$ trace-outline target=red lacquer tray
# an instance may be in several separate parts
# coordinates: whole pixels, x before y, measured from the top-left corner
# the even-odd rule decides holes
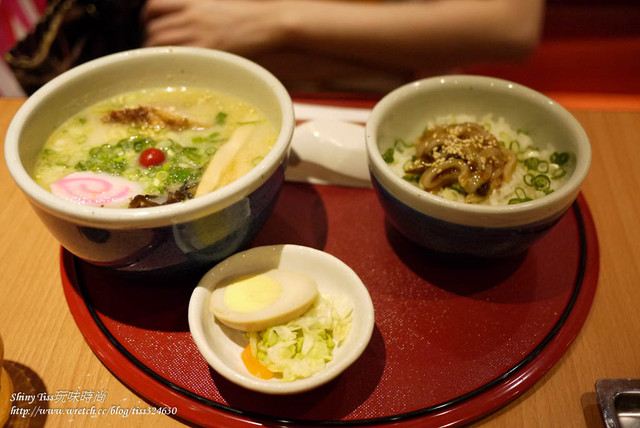
[[[599,258],[596,232],[586,203],[582,195],[550,233],[521,256],[489,262],[435,254],[412,244],[387,224],[373,190],[286,183],[274,212],[252,245],[291,243],[314,247],[335,255],[354,269],[369,289],[375,309],[376,323],[372,339],[361,358],[335,380],[316,390],[294,396],[270,396],[248,391],[231,383],[210,369],[194,345],[188,329],[187,312],[189,297],[202,272],[179,278],[127,279],[108,270],[90,266],[62,250],[61,261],[63,284],[70,309],[89,346],[106,366],[125,384],[155,405],[177,408],[178,417],[192,423],[214,427],[271,426],[384,426],[423,427],[468,423],[497,409],[532,387],[561,357],[583,326],[592,302],[598,278]]]

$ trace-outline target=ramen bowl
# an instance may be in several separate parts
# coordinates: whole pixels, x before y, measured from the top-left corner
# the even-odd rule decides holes
[[[376,104],[366,125],[366,148],[370,172],[375,190],[389,223],[406,238],[424,247],[443,253],[482,257],[504,257],[524,252],[554,226],[576,199],[591,162],[591,149],[587,135],[576,119],[558,103],[531,89],[509,81],[481,76],[451,75],[424,79],[400,87],[388,94]],[[554,151],[570,153],[573,165],[563,178],[563,184],[547,195],[527,201],[523,196],[518,203],[490,204],[467,203],[448,199],[424,190],[414,183],[408,182],[382,157],[388,149],[397,146],[397,141],[415,141],[431,121],[444,117],[464,116],[482,118],[489,115],[495,119],[502,118],[513,129],[524,130],[535,146],[551,145]],[[523,191],[528,192],[526,185],[522,184]]]
[[[133,272],[140,271],[147,272],[191,266],[219,261],[244,247],[259,230],[271,212],[284,179],[284,172],[294,125],[293,105],[290,97],[281,83],[270,73],[256,64],[239,56],[213,50],[194,48],[161,47],[132,50],[103,57],[76,67],[52,80],[28,98],[12,120],[7,133],[5,147],[7,166],[13,178],[45,225],[66,250],[78,257],[91,263]],[[202,88],[241,99],[259,109],[273,125],[278,136],[270,152],[247,173],[229,184],[207,194],[179,203],[137,209],[96,207],[74,203],[53,194],[36,183],[31,175],[44,142],[61,123],[89,106],[122,93],[148,88],[173,88],[178,87]]]

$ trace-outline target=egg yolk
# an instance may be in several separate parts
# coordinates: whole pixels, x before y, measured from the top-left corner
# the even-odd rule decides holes
[[[227,286],[224,296],[224,302],[227,307],[232,310],[241,313],[252,313],[268,307],[276,301],[282,293],[282,287],[276,279],[264,274],[257,275],[245,278]]]
[[[280,269],[272,269],[267,271],[238,278],[230,278],[229,282],[222,283],[212,292],[209,307],[217,320],[227,326],[240,331],[259,331],[279,324],[283,324],[303,314],[311,305],[318,295],[317,285],[314,279],[308,276],[297,272]]]

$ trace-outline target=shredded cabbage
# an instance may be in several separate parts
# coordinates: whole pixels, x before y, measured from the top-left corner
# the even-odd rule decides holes
[[[351,327],[352,315],[352,308],[347,299],[325,294],[319,296],[311,307],[301,316],[283,325],[275,326],[259,332],[248,332],[252,354],[264,365],[284,381],[293,381],[297,379],[309,377],[323,369],[328,362],[332,360],[334,348],[341,345],[348,335]]]

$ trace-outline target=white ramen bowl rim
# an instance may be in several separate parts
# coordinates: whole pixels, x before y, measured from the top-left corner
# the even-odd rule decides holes
[[[267,180],[286,158],[295,123],[293,105],[289,94],[280,81],[270,72],[256,63],[234,54],[210,49],[190,47],[157,47],[130,50],[105,56],[80,65],[54,78],[29,97],[15,115],[7,131],[5,142],[5,155],[8,168],[15,181],[30,198],[43,209],[75,222],[90,225],[99,222],[101,226],[126,227],[154,227],[185,222],[224,208],[240,200],[256,189]],[[263,160],[250,171],[233,182],[210,193],[185,202],[155,207],[131,209],[121,208],[92,207],[74,203],[54,195],[37,184],[31,177],[22,164],[19,151],[19,132],[30,117],[35,107],[56,92],[71,86],[76,78],[87,73],[99,72],[101,68],[108,65],[128,62],[131,58],[140,59],[165,55],[185,55],[225,62],[249,71],[271,88],[282,110],[282,123],[274,146]]]
[[[373,108],[366,125],[366,146],[370,171],[383,187],[402,202],[419,211],[438,219],[469,226],[492,227],[511,227],[543,220],[568,207],[578,194],[580,186],[588,172],[591,161],[591,150],[587,134],[570,112],[550,98],[528,87],[509,81],[497,78],[469,75],[449,75],[428,78],[409,83],[394,90],[381,99]],[[571,134],[577,143],[578,154],[574,170],[563,185],[551,194],[527,202],[509,205],[482,205],[452,201],[425,191],[399,177],[383,160],[378,140],[378,130],[381,121],[390,115],[409,97],[424,97],[425,103],[432,91],[444,91],[449,90],[469,89],[501,93],[506,97],[513,97],[522,102],[530,103],[556,117]],[[460,106],[460,111],[453,114],[465,114],[464,106]]]

